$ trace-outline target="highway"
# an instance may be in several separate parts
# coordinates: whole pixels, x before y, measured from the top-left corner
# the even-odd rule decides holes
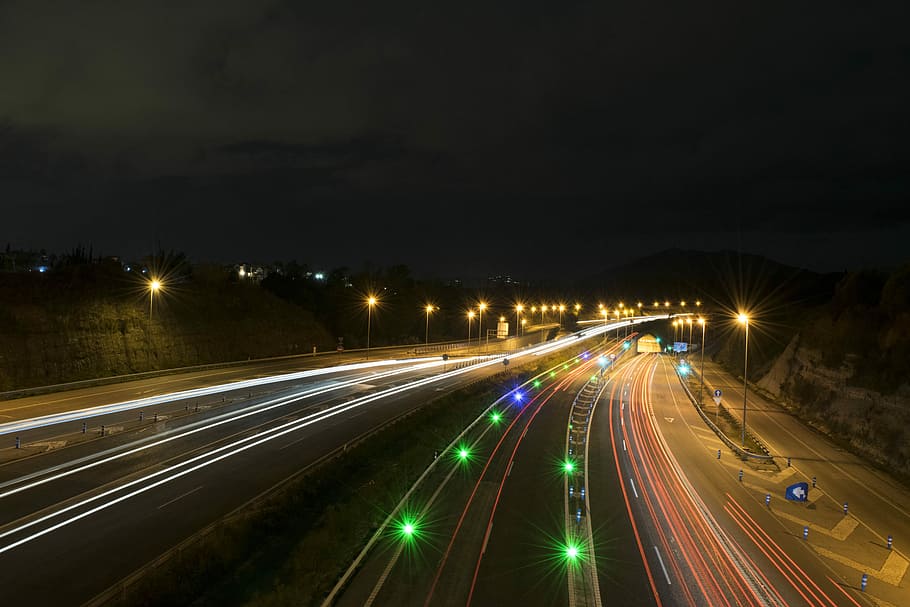
[[[569,412],[574,398],[596,372],[597,348],[592,348],[588,356],[571,359],[528,383],[529,398],[521,403],[492,403],[491,408],[505,413],[502,425],[479,436],[471,447],[476,458],[466,464],[455,459],[443,461],[436,474],[426,479],[409,501],[412,511],[423,512],[424,530],[413,542],[403,543],[399,534],[380,532],[376,545],[338,596],[337,605],[477,605],[500,604],[543,605],[567,604],[565,545],[566,533],[564,502],[566,475],[562,468]],[[624,575],[644,577],[642,566],[632,559]],[[618,352],[618,344],[611,344],[611,351]],[[617,527],[628,526],[621,518]]]
[[[23,400],[6,403],[7,410],[49,413],[53,423],[45,415],[11,420],[24,448],[0,450],[0,577],[5,599],[43,604],[77,604],[88,600],[174,546],[360,436],[421,405],[434,396],[485,377],[504,368],[501,355],[380,361],[363,361],[329,369],[300,371],[282,377],[266,376],[254,386],[231,383],[207,387],[208,393],[196,399],[154,395],[162,391],[127,384],[94,388],[100,396],[58,397],[80,405],[75,415],[59,420],[72,412],[54,403],[44,411]],[[550,350],[580,344],[576,335],[508,354],[518,365]],[[195,390],[199,387],[192,380],[159,378],[153,382]],[[260,373],[232,370],[248,377]],[[136,398],[135,392],[147,392],[152,396]],[[92,423],[84,434],[81,423]]]
[[[801,535],[803,527],[809,526],[809,546],[830,571],[826,575],[852,588],[858,588],[863,572],[868,576],[867,594],[872,595],[880,605],[910,605],[910,585],[907,574],[909,553],[905,538],[910,538],[910,490],[874,466],[837,446],[823,435],[807,427],[786,410],[749,390],[748,394],[747,427],[773,454],[781,472],[772,476],[753,474],[746,476],[742,488],[750,500],[761,500],[770,492],[778,503],[786,485],[800,481],[811,484],[814,476],[817,487],[809,489],[809,501],[806,505],[782,504],[780,509],[774,508],[774,527],[787,534]],[[707,363],[705,375],[707,390],[722,389],[724,407],[739,420],[742,416],[742,381],[732,377],[713,364]],[[893,549],[886,548],[889,534],[893,539]],[[846,516],[843,503],[848,505]]]
[[[446,378],[436,361],[402,364],[384,369],[331,374],[315,382],[288,386],[267,395],[230,402],[189,415],[149,422],[132,429],[25,458],[12,460],[0,467],[0,501],[3,519],[0,529],[0,578],[6,597],[44,604],[78,603],[88,599],[189,536],[365,432],[424,403],[438,388],[451,389],[502,367],[464,368]],[[48,579],[66,580],[66,584],[47,584]]]
[[[859,462],[844,482],[866,479],[872,492],[895,501],[860,520],[844,514],[819,484],[805,503],[784,500],[784,487],[806,477],[795,457],[788,468],[779,446],[808,431],[798,423],[781,428],[780,413],[764,404],[767,428],[753,411],[755,430],[778,455],[775,464],[744,463],[708,428],[691,403],[668,357],[648,354],[627,357],[601,380],[591,373],[597,352],[592,348],[592,357],[558,380],[545,382],[493,444],[489,433],[476,440],[476,459],[470,466],[450,461],[408,502],[415,513],[423,502],[432,501],[422,534],[404,543],[399,535],[386,533],[329,605],[464,605],[511,604],[534,605],[729,605],[898,606],[910,604],[902,552],[887,549],[874,527],[907,519],[901,514],[903,490],[880,473],[870,472]],[[818,434],[801,444],[815,454],[812,470],[826,479],[843,468],[846,460]],[[566,425],[580,421],[572,407],[587,394],[596,402],[596,408],[581,410],[592,418],[584,457],[577,438],[566,443]],[[568,444],[577,467],[571,475],[560,470]],[[731,381],[714,368],[707,377],[720,385]],[[866,566],[850,567],[849,560],[873,556]],[[575,543],[577,559],[566,558],[566,549]],[[868,585],[863,591],[860,575],[868,572]],[[765,440],[765,431],[782,438]],[[588,499],[578,499],[581,486]]]

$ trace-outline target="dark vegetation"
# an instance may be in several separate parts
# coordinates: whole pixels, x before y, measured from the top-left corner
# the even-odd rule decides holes
[[[119,263],[87,263],[62,266],[49,273],[0,273],[0,391],[40,385],[208,363],[310,352],[314,343],[327,350],[335,340],[306,312],[263,290],[232,282],[227,271],[217,267],[191,267],[178,259],[166,268],[166,286],[156,298],[150,321],[148,280],[135,272],[125,272]]]

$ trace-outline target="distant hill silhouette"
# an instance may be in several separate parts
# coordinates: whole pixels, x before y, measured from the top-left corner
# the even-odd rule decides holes
[[[833,295],[835,286],[842,274],[821,274],[783,264],[761,256],[731,251],[710,252],[674,249],[673,248],[607,269],[582,281],[580,286],[604,293],[607,300],[641,301],[648,305],[655,300],[677,303],[681,300],[693,301],[699,299],[712,308],[747,309],[770,304],[815,306],[827,302]]]

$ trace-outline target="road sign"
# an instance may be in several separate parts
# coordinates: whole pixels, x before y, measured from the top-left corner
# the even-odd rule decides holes
[[[787,487],[785,493],[785,499],[793,501],[807,501],[808,497],[808,483],[804,482],[800,482]]]
[[[688,342],[674,342],[673,347],[673,352],[684,352],[688,351]]]
[[[713,400],[714,400],[716,405],[719,406],[721,402],[721,398],[722,392],[719,388],[714,390]]]

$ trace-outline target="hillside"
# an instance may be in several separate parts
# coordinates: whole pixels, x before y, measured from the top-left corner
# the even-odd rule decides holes
[[[830,303],[822,307],[801,333],[794,335],[790,344],[760,381],[759,385],[780,399],[801,417],[878,462],[910,479],[910,323],[910,265],[889,273],[867,271],[848,274],[840,282]]]
[[[123,374],[201,364],[310,352],[314,344],[322,350],[334,347],[334,339],[313,319],[310,313],[257,287],[230,281],[227,272],[216,268],[198,268],[172,281],[156,296],[153,316],[149,321],[149,295],[146,283],[116,266],[90,265],[74,267],[48,274],[0,274],[0,391]]]

